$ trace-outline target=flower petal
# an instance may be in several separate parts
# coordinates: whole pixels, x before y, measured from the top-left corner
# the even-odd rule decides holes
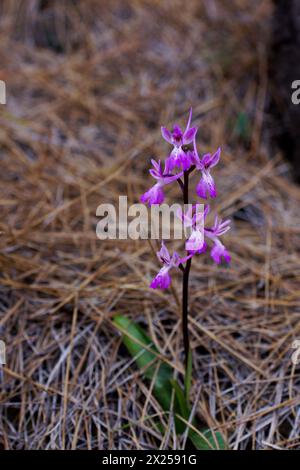
[[[183,142],[182,141],[183,137],[183,133],[179,125],[175,124],[173,128],[172,137],[172,143],[177,146],[181,146]]]
[[[174,175],[163,176],[162,179],[164,185],[165,185],[169,184],[183,176],[183,171],[180,172]]]
[[[192,153],[190,152],[186,152],[182,151],[180,159],[181,159],[181,166],[185,172],[187,170],[191,167],[192,163]]]
[[[167,265],[169,265],[171,261],[171,257],[169,252],[166,246],[162,240],[161,249],[157,252],[157,256],[160,261]]]
[[[197,150],[196,143],[196,136],[194,136],[193,143],[193,162],[197,168],[198,169],[202,169],[201,161]]]
[[[207,248],[207,244],[204,240],[204,242],[202,246],[199,250],[193,251],[194,250],[189,251],[189,256],[193,256],[197,254],[201,254],[206,252]]]
[[[221,148],[219,147],[215,153],[211,156],[209,163],[209,167],[211,168],[215,166],[216,166],[220,159],[221,152]]]
[[[174,157],[171,153],[167,159],[166,158],[165,165],[165,173],[170,173],[173,169],[175,165],[174,162]]]
[[[155,159],[151,159],[151,163],[154,169],[158,171],[160,171],[161,167],[161,162],[159,159],[158,163]]]
[[[189,253],[188,255],[183,258],[180,259],[178,264],[182,264],[184,263],[189,259],[193,257],[195,253]]]
[[[175,167],[179,167],[179,169],[182,165],[182,158],[185,158],[184,151],[180,148],[182,147],[175,147],[175,145],[169,157],[167,158],[165,167],[165,171],[168,173],[172,171]]]
[[[208,153],[204,155],[203,156],[201,162],[203,169],[207,168],[205,167],[209,168],[211,159],[211,155],[212,154]]]
[[[186,128],[184,133],[186,133],[190,127],[192,116],[192,107],[191,107],[189,112],[189,116]]]
[[[189,206],[185,212],[180,208],[177,210],[176,214],[179,219],[183,222],[185,227],[191,227],[193,224],[192,215],[193,207],[191,206]]]
[[[205,181],[203,177],[202,176],[196,188],[196,192],[199,197],[205,199],[207,199],[207,194],[206,196],[207,190],[207,186]]]
[[[225,262],[229,263],[231,261],[231,257],[229,253],[226,249],[224,245],[219,241],[217,241],[214,245],[211,251],[211,256],[215,262],[216,264],[220,264],[223,258]]]
[[[217,195],[215,184],[213,179],[209,171],[207,170],[202,172],[202,177],[197,186],[196,191],[198,196],[205,199],[207,198],[207,193],[209,194],[211,198],[215,198]]]
[[[179,263],[180,265],[181,260],[177,252],[175,251],[172,256],[171,261],[171,266],[174,267],[178,267]]]
[[[196,135],[198,129],[196,127],[192,127],[194,128],[191,128],[186,131],[185,132],[183,136],[183,144],[186,145],[191,143],[194,139]]]
[[[156,183],[155,185],[142,195],[140,199],[142,203],[146,204],[147,202],[150,207],[152,204],[161,204],[164,200],[164,192],[160,184]]]
[[[193,230],[191,235],[185,244],[185,247],[188,252],[197,252],[203,248],[204,240],[204,234],[202,231],[198,230]]]
[[[168,143],[172,144],[172,135],[170,131],[165,127],[161,127],[161,130],[162,136]]]
[[[150,285],[150,288],[157,289],[155,288],[165,289],[169,287],[171,283],[171,277],[169,274],[168,269],[162,268],[157,275],[152,281]]]
[[[152,177],[158,180],[158,178],[159,180],[161,176],[158,174],[157,170],[153,169],[150,169],[149,172]]]

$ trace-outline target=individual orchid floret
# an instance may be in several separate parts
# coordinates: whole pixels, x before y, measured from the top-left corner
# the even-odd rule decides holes
[[[153,204],[161,204],[164,200],[165,196],[164,195],[163,187],[168,184],[174,181],[182,176],[183,172],[173,175],[166,174],[164,170],[163,172],[161,161],[156,162],[153,158],[151,161],[153,168],[149,170],[152,177],[157,180],[157,183],[146,192],[140,198],[141,202],[146,203],[150,206]]]
[[[206,243],[204,239],[204,222],[207,215],[209,211],[209,205],[205,206],[204,211],[197,210],[199,205],[193,205],[195,206],[190,206],[186,212],[179,211],[177,215],[182,221],[185,227],[191,229],[191,233],[188,239],[185,244],[186,251],[190,254],[199,254],[205,252],[207,247]]]
[[[188,122],[184,133],[179,126],[175,124],[172,132],[165,127],[161,127],[162,136],[167,142],[173,145],[173,149],[170,155],[166,161],[166,167],[168,171],[172,171],[174,167],[178,166],[185,170],[189,169],[192,163],[191,158],[190,152],[185,152],[182,147],[191,143],[194,139],[196,135],[197,131],[197,127],[190,127],[192,116],[192,107],[190,110]]]
[[[214,243],[213,247],[211,251],[211,256],[216,264],[220,264],[223,258],[225,262],[229,263],[231,261],[231,257],[228,251],[219,239],[218,237],[224,235],[230,228],[230,219],[223,221],[216,216],[213,227],[209,228],[205,228],[205,235],[213,241]]]
[[[168,250],[163,241],[162,242],[161,250],[157,252],[157,256],[159,260],[163,265],[163,266],[160,270],[156,276],[152,281],[150,285],[151,288],[156,289],[156,288],[165,289],[169,287],[171,283],[171,277],[169,273],[170,269],[174,267],[178,267],[181,261],[177,253],[178,252],[174,252],[172,256],[170,254]]]
[[[202,172],[201,178],[196,188],[196,192],[198,196],[204,199],[207,199],[208,195],[212,198],[216,198],[217,194],[215,183],[213,178],[211,175],[210,170],[219,162],[220,158],[221,149],[219,148],[214,154],[206,153],[200,161],[200,159],[197,151],[196,144],[194,138],[194,145],[193,162],[198,170]]]

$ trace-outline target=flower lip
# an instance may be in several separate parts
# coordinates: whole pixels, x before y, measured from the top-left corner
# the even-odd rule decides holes
[[[216,263],[216,264],[220,264],[222,261],[222,257],[226,263],[229,263],[231,261],[231,257],[228,251],[222,243],[218,240],[216,240],[214,245],[211,251],[211,256]]]
[[[171,277],[168,271],[169,271],[169,268],[163,267],[152,281],[150,285],[150,288],[157,289],[155,288],[165,289],[169,287],[171,283]]]
[[[159,181],[147,191],[142,195],[140,199],[142,203],[146,203],[150,206],[154,204],[159,204],[163,203],[164,199],[164,193],[161,182]]]
[[[213,226],[204,230],[206,236],[212,240],[214,244],[211,250],[211,256],[216,263],[216,264],[220,264],[223,258],[225,262],[229,263],[231,261],[231,257],[228,251],[218,237],[224,235],[230,228],[230,220],[228,219],[223,221],[216,215]]]
[[[203,231],[197,230],[193,230],[191,235],[187,241],[186,242],[185,247],[188,252],[195,252],[195,253],[201,250],[204,244],[204,235]]]

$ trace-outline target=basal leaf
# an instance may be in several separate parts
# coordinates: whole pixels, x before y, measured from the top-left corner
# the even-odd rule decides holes
[[[175,392],[173,407],[175,427],[178,434],[182,434],[186,430],[191,411],[186,395],[190,388],[191,378],[191,353],[189,356],[188,376],[185,384],[185,394],[177,381],[173,377],[173,369],[159,357],[159,352],[149,337],[141,327],[126,317],[121,315],[114,316],[113,322],[118,329],[123,333],[123,342],[132,357],[135,358],[138,367],[143,370],[144,376],[149,380],[154,380],[153,389],[154,395],[162,407],[164,411],[170,412],[171,408],[172,392]],[[194,418],[188,432],[188,436],[198,450],[226,449],[226,445],[220,432],[213,432],[209,429],[199,432],[195,431],[197,424]]]
[[[158,355],[157,349],[141,327],[130,320],[126,317],[119,315],[114,317],[113,322],[119,328],[123,334],[123,341],[131,356],[136,358],[136,362],[139,368],[143,369],[144,376],[150,380],[152,380],[154,376],[155,378],[153,389],[155,396],[162,406],[165,411],[170,411],[172,392],[172,388],[170,380],[173,376],[173,369],[167,364],[162,362]]]

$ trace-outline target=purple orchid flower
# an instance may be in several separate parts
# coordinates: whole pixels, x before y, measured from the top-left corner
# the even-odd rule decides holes
[[[174,125],[173,132],[169,131],[166,127],[161,127],[161,132],[164,139],[174,147],[170,155],[166,161],[166,167],[168,172],[173,170],[175,166],[181,167],[185,170],[189,169],[192,163],[191,156],[191,152],[184,152],[182,146],[190,144],[194,139],[197,132],[197,127],[190,127],[192,116],[192,107],[190,110],[188,122],[184,133],[178,125]]]
[[[186,251],[191,255],[198,254],[206,252],[207,245],[204,239],[204,222],[207,215],[209,211],[209,205],[205,206],[204,211],[205,212],[195,211],[196,205],[189,207],[185,214],[181,210],[176,214],[182,221],[185,227],[191,228],[191,233],[188,239],[185,244]]]
[[[219,237],[226,233],[230,228],[230,219],[223,221],[216,216],[213,227],[209,228],[205,228],[205,235],[213,241],[214,245],[211,251],[211,256],[216,264],[220,264],[223,258],[225,262],[229,263],[231,261],[231,257],[228,251],[218,237]]]
[[[207,199],[208,195],[212,198],[216,198],[217,194],[215,183],[213,178],[210,173],[211,168],[217,165],[220,159],[221,150],[219,147],[214,154],[206,153],[200,161],[196,146],[195,138],[194,143],[193,162],[198,170],[200,170],[202,174],[201,178],[196,188],[196,192],[198,196],[204,199]]]
[[[157,183],[146,192],[140,198],[141,202],[146,203],[150,206],[153,204],[161,204],[164,200],[165,197],[163,189],[164,186],[174,181],[182,176],[183,172],[179,173],[175,175],[171,175],[167,174],[163,171],[161,161],[156,162],[153,158],[151,161],[153,168],[149,170],[151,176],[157,180]]]
[[[174,267],[178,267],[181,261],[177,252],[174,252],[172,256],[170,254],[168,250],[163,241],[162,242],[161,250],[157,252],[157,256],[160,262],[163,263],[163,267],[160,270],[156,276],[152,281],[149,288],[157,289],[155,288],[165,289],[169,287],[171,283],[171,277],[169,273],[170,269]]]

